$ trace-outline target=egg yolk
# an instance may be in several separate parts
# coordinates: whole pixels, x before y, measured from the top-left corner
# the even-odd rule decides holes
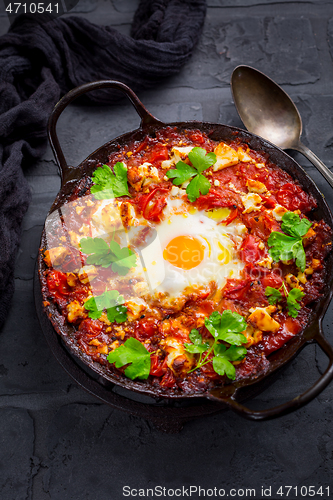
[[[231,259],[231,255],[229,249],[222,245],[221,242],[218,241],[218,245],[221,251],[218,256],[218,260],[222,263],[220,264],[227,264],[229,263]]]
[[[163,258],[174,266],[186,270],[192,269],[200,264],[203,260],[205,247],[198,239],[192,236],[177,236],[170,241],[163,251]]]

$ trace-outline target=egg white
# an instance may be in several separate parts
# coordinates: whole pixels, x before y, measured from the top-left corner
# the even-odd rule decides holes
[[[156,291],[164,293],[174,297],[184,292],[185,289],[203,287],[214,281],[220,289],[224,286],[227,277],[239,277],[244,265],[237,256],[240,245],[243,238],[237,238],[246,228],[241,224],[232,224],[225,226],[208,217],[207,212],[197,210],[192,206],[183,203],[178,199],[168,198],[163,221],[155,227],[157,233],[162,255],[169,242],[178,236],[188,236],[196,238],[204,248],[204,257],[196,266],[189,269],[183,269],[158,256],[154,258],[154,267],[163,268],[165,276],[162,282],[158,283],[152,277],[151,282],[156,282]],[[154,270],[147,263],[146,267],[154,276]]]

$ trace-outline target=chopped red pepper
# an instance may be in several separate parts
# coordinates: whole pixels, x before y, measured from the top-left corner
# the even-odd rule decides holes
[[[163,361],[159,356],[155,355],[151,355],[151,362],[150,375],[161,377],[166,373],[167,370],[166,357]]]
[[[157,187],[151,191],[145,198],[142,203],[142,213],[144,218],[151,221],[159,221],[162,211],[166,204],[166,195],[170,189],[166,188]]]

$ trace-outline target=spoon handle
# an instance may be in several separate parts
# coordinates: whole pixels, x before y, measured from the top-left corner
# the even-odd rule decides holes
[[[303,154],[319,171],[324,177],[333,189],[333,174],[325,164],[306,146],[302,143],[300,141],[297,145],[292,148],[295,149]]]

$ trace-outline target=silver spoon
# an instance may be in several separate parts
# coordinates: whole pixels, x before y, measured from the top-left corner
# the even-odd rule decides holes
[[[288,95],[282,88],[264,74],[249,66],[242,65],[235,68],[232,74],[231,81],[231,87],[235,105],[240,117],[247,129],[251,132],[268,140],[282,149],[291,149],[296,150],[303,154],[320,172],[333,188],[333,174],[323,162],[307,147],[299,140],[302,132],[302,123],[300,115],[295,105]]]

